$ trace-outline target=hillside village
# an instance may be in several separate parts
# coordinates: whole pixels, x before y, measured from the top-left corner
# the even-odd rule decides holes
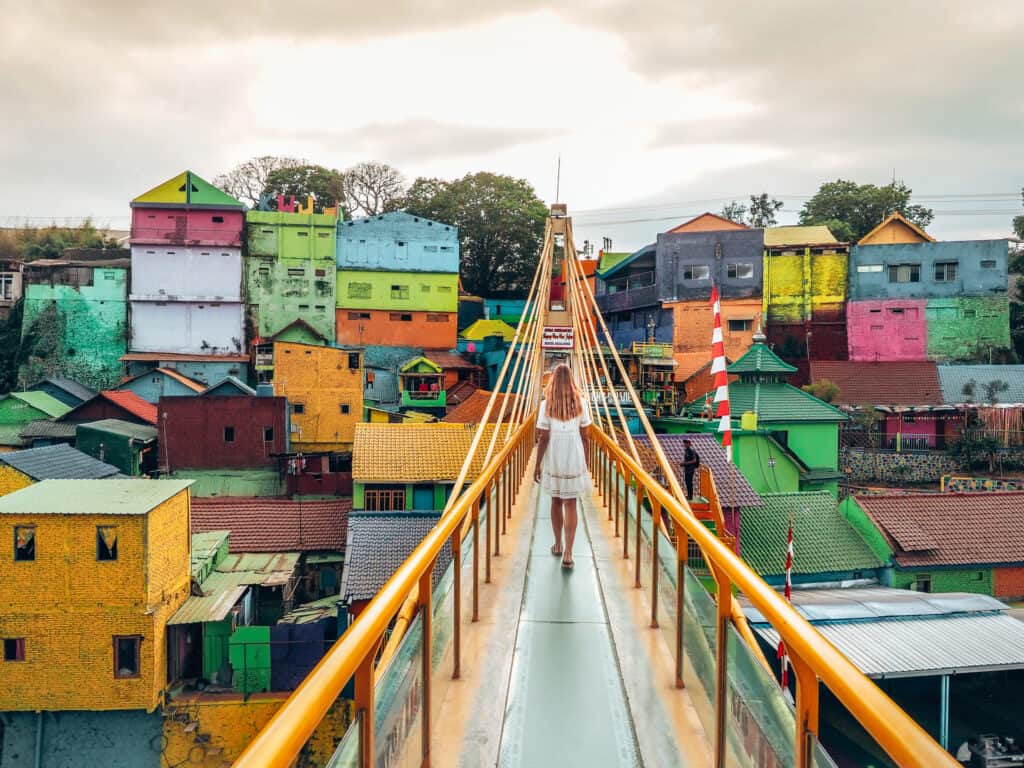
[[[456,225],[398,211],[355,219],[283,195],[254,210],[188,170],[133,198],[127,248],[67,250],[61,258],[0,263],[4,317],[20,306],[23,359],[14,389],[0,396],[0,520],[9,544],[0,553],[0,716],[0,768],[21,765],[14,756],[106,735],[91,757],[105,765],[230,765],[441,519],[456,483],[471,483],[484,469],[478,462],[459,478],[475,437],[501,431],[519,404],[518,384],[502,372],[526,339],[528,295],[472,296],[460,280],[460,234]],[[670,486],[625,394],[634,389],[681,484],[686,439],[702,458],[692,510],[772,588],[791,583],[793,606],[950,749],[985,727],[1024,737],[1003,711],[1019,711],[1024,639],[1024,367],[1016,362],[1011,337],[1007,240],[940,241],[896,211],[856,242],[839,242],[825,225],[756,228],[708,212],[651,236],[652,243],[632,253],[560,254],[545,300],[560,308],[577,280],[591,292],[616,346],[594,348],[622,400],[647,473]],[[717,289],[731,411],[731,456],[712,410],[713,287]],[[352,695],[337,701],[308,746],[311,764],[325,765],[356,713]],[[837,714],[828,737],[840,753],[862,755],[854,723]],[[770,623],[747,604],[750,628],[770,657],[780,641]],[[698,583],[714,589],[713,571],[691,539],[687,564]],[[447,547],[433,568],[436,588],[464,555]],[[791,531],[796,553],[787,570],[787,533]],[[929,654],[913,654],[927,635]]]

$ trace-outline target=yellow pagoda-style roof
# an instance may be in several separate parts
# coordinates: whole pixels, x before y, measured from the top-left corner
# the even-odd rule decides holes
[[[858,245],[910,244],[926,242],[935,242],[935,239],[922,229],[910,221],[897,211],[893,213],[858,241]]]
[[[516,332],[513,327],[501,320],[491,319],[481,319],[476,321],[465,329],[461,334],[465,338],[471,340],[478,341],[490,336],[498,335],[503,337],[505,341],[512,341]]]

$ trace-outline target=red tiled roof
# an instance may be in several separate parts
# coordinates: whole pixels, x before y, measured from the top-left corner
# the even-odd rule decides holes
[[[470,362],[460,354],[444,351],[435,351],[431,350],[424,353],[424,356],[436,364],[444,370],[454,370],[458,369],[479,370],[480,366]]]
[[[478,389],[449,412],[442,420],[449,423],[478,424],[482,419],[492,392]],[[497,422],[502,402],[506,395],[499,394],[488,420],[489,424]],[[515,403],[515,399],[511,399],[506,407],[504,421],[508,421]]]
[[[888,405],[942,405],[944,401],[935,362],[871,362],[842,361],[811,361],[810,366],[810,378],[813,383],[822,380],[831,381],[841,389],[833,403],[839,405],[861,405],[865,406]]]
[[[447,403],[454,406],[459,404],[471,396],[480,387],[467,380],[462,380],[446,390]]]
[[[120,391],[108,390],[100,393],[100,396],[116,404],[138,418],[152,425],[157,425],[158,421],[157,405],[149,403],[133,392],[128,390]]]
[[[191,528],[193,533],[221,530],[230,530],[229,548],[231,552],[271,552],[344,551],[347,537],[348,516],[352,505],[350,499],[307,501],[271,498],[222,497],[218,498],[192,498],[191,503]]]
[[[1006,563],[1024,563],[1024,492],[990,493],[955,494],[951,493],[856,496],[855,501],[889,541],[897,564],[904,567],[975,565]]]

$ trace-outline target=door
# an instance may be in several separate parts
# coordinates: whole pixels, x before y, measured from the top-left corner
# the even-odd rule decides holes
[[[429,511],[434,509],[434,490],[432,485],[418,485],[414,487],[413,496],[413,504],[412,509],[420,511]]]

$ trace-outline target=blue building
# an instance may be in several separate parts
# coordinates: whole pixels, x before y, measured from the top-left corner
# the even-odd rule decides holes
[[[673,311],[662,307],[659,301],[656,266],[656,244],[649,244],[597,275],[595,298],[612,334],[616,346],[621,349],[628,347],[634,342],[647,342],[653,334],[655,342],[672,344],[673,338]]]
[[[459,250],[458,231],[456,227],[403,212],[393,212],[338,223],[336,245],[338,270],[367,270],[391,272],[414,272],[459,273]]]

